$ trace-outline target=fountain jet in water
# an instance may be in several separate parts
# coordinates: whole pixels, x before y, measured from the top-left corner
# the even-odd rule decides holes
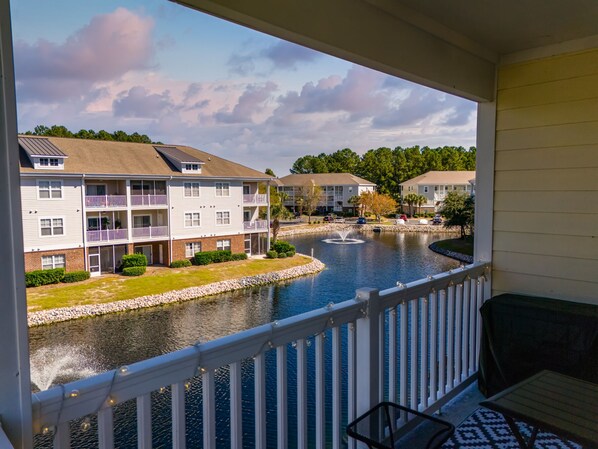
[[[34,386],[41,391],[46,390],[55,384],[68,382],[97,374],[88,358],[75,348],[65,345],[61,345],[56,347],[45,347],[41,348],[31,355],[31,381]]]
[[[339,244],[355,244],[364,243],[364,241],[359,239],[347,238],[350,233],[353,230],[349,227],[345,227],[347,228],[337,229],[335,232],[338,234],[339,238],[333,239],[328,239],[322,240],[326,243]]]

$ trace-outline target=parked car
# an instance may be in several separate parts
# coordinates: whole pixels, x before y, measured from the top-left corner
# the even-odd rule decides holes
[[[408,219],[406,214],[400,214],[397,218],[397,219],[401,219],[405,221],[406,222],[407,222],[407,218]]]
[[[432,220],[432,224],[437,225],[442,224],[443,220],[441,216],[438,214],[436,214]]]
[[[324,222],[333,222],[335,217],[335,216],[332,215],[331,214],[324,216],[323,219]]]
[[[341,217],[338,217],[334,218],[334,223],[345,223],[345,218]]]
[[[357,225],[362,225],[367,224],[367,221],[365,217],[358,217],[357,221],[356,222]]]

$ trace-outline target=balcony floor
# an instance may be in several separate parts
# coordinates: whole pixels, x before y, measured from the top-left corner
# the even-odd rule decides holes
[[[480,407],[479,402],[485,399],[478,389],[476,381],[467,388],[458,396],[443,407],[437,416],[457,426],[455,434],[443,445],[441,449],[519,449],[519,445],[503,418],[500,414]],[[538,432],[534,448],[543,449],[581,449],[581,446],[566,440],[562,440],[554,435],[546,432]],[[426,432],[423,423],[400,441],[399,447],[425,448],[427,439],[423,436]],[[530,435],[530,428],[524,424],[518,423],[522,435],[527,439]]]

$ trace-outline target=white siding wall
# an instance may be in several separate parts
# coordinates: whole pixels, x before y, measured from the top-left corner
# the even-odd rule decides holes
[[[598,49],[559,56],[506,66],[499,70],[496,134],[493,263],[493,285],[495,293],[514,292],[598,303]]]
[[[83,246],[82,227],[81,179],[62,179],[39,176],[39,178],[21,178],[21,189],[23,224],[24,244],[26,253],[31,251],[76,248]],[[38,199],[38,180],[62,180],[62,199]],[[64,218],[64,236],[40,236],[40,218]]]
[[[200,197],[184,197],[184,180],[173,180],[170,187],[171,225],[172,236],[176,239],[193,237],[227,235],[244,233],[243,224],[243,197],[241,181],[221,181],[230,183],[230,197],[216,197],[215,181],[200,180]],[[197,228],[184,228],[184,212],[201,212],[201,226]],[[230,211],[231,225],[216,225],[216,211]]]

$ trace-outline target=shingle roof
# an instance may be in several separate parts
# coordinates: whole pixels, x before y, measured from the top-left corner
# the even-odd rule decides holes
[[[410,184],[424,185],[426,184],[435,185],[448,184],[452,185],[459,184],[468,184],[473,179],[475,179],[476,171],[430,171],[399,184],[401,185]]]
[[[286,186],[306,186],[312,184],[312,180],[315,185],[323,186],[332,185],[369,185],[374,186],[375,184],[367,180],[354,175],[350,173],[321,173],[317,174],[294,174],[288,175],[279,179],[282,184]]]
[[[66,155],[46,138],[23,137],[18,137],[18,141],[21,146],[30,157],[66,157]]]
[[[203,161],[193,156],[186,153],[174,146],[154,146],[155,149],[162,154],[175,160],[181,163],[203,163]]]
[[[35,140],[47,140],[68,157],[63,170],[43,169],[43,175],[54,173],[60,174],[122,175],[196,177],[216,177],[227,178],[260,179],[264,180],[271,179],[268,175],[245,166],[187,146],[177,145],[163,145],[180,151],[181,158],[190,158],[203,162],[201,174],[186,174],[179,171],[150,144],[51,137],[44,138],[38,137],[26,137]],[[20,173],[39,173],[31,165],[22,151]]]

